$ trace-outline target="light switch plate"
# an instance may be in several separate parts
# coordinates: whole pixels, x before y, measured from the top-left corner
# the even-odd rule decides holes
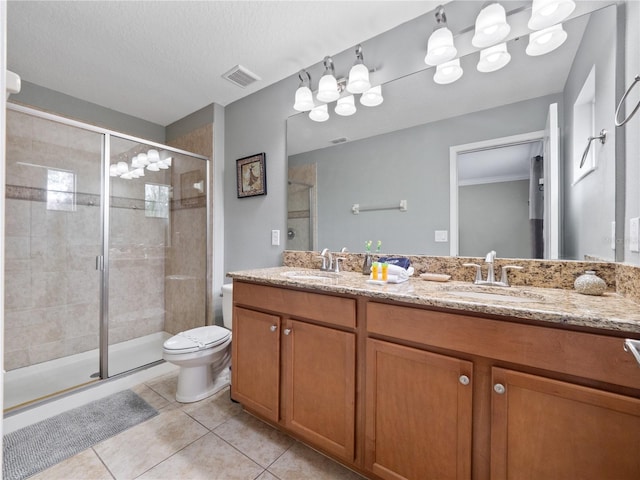
[[[610,248],[613,250],[617,249],[616,248],[616,222],[612,220],[611,225],[611,230],[610,235],[611,241]]]
[[[277,246],[280,245],[280,230],[272,230],[271,233],[271,243],[273,246]]]
[[[629,247],[631,252],[640,252],[640,216],[635,218],[631,218],[630,221]]]
[[[435,242],[447,242],[448,240],[448,231],[446,230],[436,230],[435,233]]]

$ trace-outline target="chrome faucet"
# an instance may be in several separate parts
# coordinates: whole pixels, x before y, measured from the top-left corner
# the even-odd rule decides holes
[[[508,276],[508,269],[517,270],[522,270],[523,266],[507,265],[502,267],[501,272],[501,277],[500,281],[495,281],[495,267],[494,267],[496,252],[492,250],[493,251],[488,252],[485,258],[485,262],[488,266],[487,277],[486,281],[482,279],[482,269],[481,265],[470,263],[463,264],[463,266],[476,268],[476,275],[474,280],[474,284],[479,285],[509,287]]]
[[[331,271],[333,268],[333,258],[331,252],[327,249],[329,248],[325,248],[317,258],[323,259],[322,260],[322,264],[320,268],[323,271]]]

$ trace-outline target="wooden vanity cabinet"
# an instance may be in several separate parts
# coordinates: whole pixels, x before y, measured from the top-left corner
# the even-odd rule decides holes
[[[356,346],[355,299],[239,282],[234,282],[234,305],[232,355],[232,397],[250,411],[284,427],[288,431],[318,448],[348,462],[353,462],[355,455]]]
[[[469,478],[493,480],[512,479],[596,479],[637,480],[640,476],[640,396],[627,396],[620,392],[640,392],[640,370],[631,356],[623,351],[621,338],[389,304],[369,302],[367,306],[366,417],[365,463],[367,468],[383,479]],[[448,460],[443,467],[429,457],[431,449]],[[469,376],[468,387],[458,382],[457,374]],[[438,367],[428,364],[433,358],[437,363]],[[434,389],[427,387],[433,378]]]

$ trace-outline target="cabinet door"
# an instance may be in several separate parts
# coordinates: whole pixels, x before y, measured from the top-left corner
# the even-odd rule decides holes
[[[377,340],[367,339],[366,402],[366,433],[365,456],[366,468],[385,479],[411,479],[420,480],[469,479],[471,470],[472,396],[472,366],[471,362]]]
[[[355,413],[355,334],[290,319],[283,333],[283,358],[285,375],[283,393],[285,424],[289,429],[316,446],[344,459],[352,461],[354,457]]]
[[[280,317],[234,306],[233,321],[232,358],[232,397],[249,409],[275,422],[279,420],[280,347]]]
[[[491,464],[491,476],[492,480],[505,479],[595,479],[636,480],[640,478],[640,400],[594,389],[504,369],[492,368],[494,390],[492,397]]]

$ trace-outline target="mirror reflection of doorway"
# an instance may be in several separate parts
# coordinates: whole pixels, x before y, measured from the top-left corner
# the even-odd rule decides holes
[[[458,179],[459,255],[481,257],[489,251],[496,250],[502,258],[543,258],[544,252],[543,227],[544,202],[543,167],[543,144],[541,139],[530,142],[498,146],[483,150],[460,153],[458,157]]]

